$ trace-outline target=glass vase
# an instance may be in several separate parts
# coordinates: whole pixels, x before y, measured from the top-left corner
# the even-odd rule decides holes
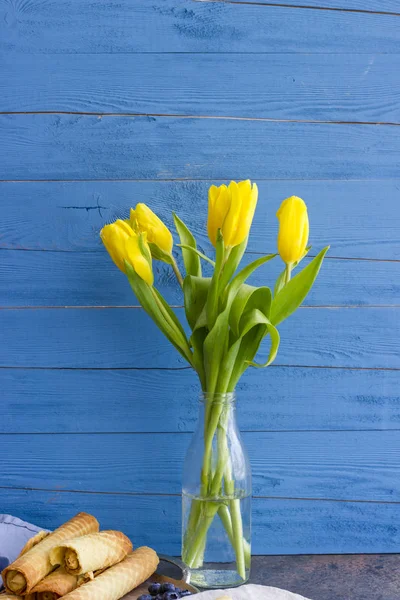
[[[202,394],[200,401],[200,412],[197,427],[188,449],[184,463],[182,493],[183,514],[182,549],[182,561],[190,568],[191,581],[195,586],[211,588],[232,587],[242,584],[249,579],[251,554],[251,472],[248,457],[237,426],[234,393],[225,394]]]

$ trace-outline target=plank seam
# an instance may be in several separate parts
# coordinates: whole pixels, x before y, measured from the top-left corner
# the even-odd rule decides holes
[[[343,120],[337,121],[322,120],[302,119],[281,119],[261,117],[202,115],[171,114],[157,113],[119,113],[97,112],[63,111],[0,111],[0,116],[43,115],[59,115],[92,116],[100,118],[152,118],[175,119],[190,119],[221,120],[248,121],[278,123],[296,123],[311,124],[346,125],[383,126],[400,126],[400,122],[372,121],[347,121]]]
[[[87,179],[22,179],[0,179],[0,183],[26,184],[27,183],[77,183],[90,182],[94,183],[103,182],[190,182],[196,183],[201,182],[207,182],[209,183],[218,181],[225,182],[229,181],[229,178],[195,178],[191,177],[163,178],[158,178],[101,178],[95,179],[91,178]],[[330,182],[334,183],[341,182],[375,182],[400,181],[400,178],[372,178],[368,179],[362,178],[338,178],[334,179],[330,178],[309,178],[273,178],[257,177],[257,182],[274,182],[278,181],[289,182],[302,182],[306,181],[319,182]]]
[[[57,249],[37,248],[3,247],[0,246],[0,251],[23,252],[34,252],[57,253],[96,254],[100,254],[104,252],[102,249],[88,250],[73,250]],[[359,261],[385,263],[399,263],[400,259],[386,259],[367,257],[345,257],[327,255],[324,259],[325,260]],[[245,255],[258,256],[265,256],[261,252],[246,251]],[[307,258],[315,258],[316,255],[308,253]]]
[[[196,2],[205,3],[216,2],[234,5],[249,5],[271,7],[289,8],[293,9],[327,11],[336,12],[355,13],[379,15],[385,15],[399,17],[400,13],[389,11],[377,11],[365,9],[356,9],[336,7],[321,7],[304,4],[305,5],[295,5],[287,3],[264,2],[253,0],[244,0],[233,2],[230,0],[193,0]]]
[[[45,370],[68,371],[180,371],[192,369],[190,366],[184,367],[63,367],[41,366],[32,366],[26,365],[22,366],[10,365],[0,365],[0,370],[12,369],[17,370]],[[383,371],[396,372],[400,371],[400,368],[392,367],[354,367],[321,365],[303,365],[278,363],[270,365],[269,368],[288,368],[293,369],[297,368],[306,369],[331,369],[357,371]]]
[[[191,435],[195,429],[189,429],[184,431],[180,430],[174,430],[170,429],[169,431],[67,431],[57,431],[53,432],[47,431],[32,431],[34,432],[18,431],[11,432],[0,431],[0,437],[5,436],[43,436],[62,435],[70,437],[77,435],[103,436],[128,435],[168,435],[172,434],[187,435]],[[240,428],[240,433],[263,433],[267,434],[272,433],[282,434],[291,433],[299,434],[318,433],[326,434],[335,433],[367,433],[372,432],[383,433],[400,432],[400,428],[388,429],[333,429],[277,429],[248,429]]]
[[[63,489],[44,488],[0,486],[0,489],[10,490],[33,491],[59,493],[89,494],[94,495],[126,496],[139,497],[181,497],[181,493],[172,493],[168,494],[162,493],[130,492],[117,492],[99,491],[85,490]],[[400,505],[400,501],[396,501],[349,499],[321,498],[306,497],[306,498],[297,497],[252,495],[253,499],[278,500],[320,502],[352,503],[371,504]]]
[[[0,306],[0,311],[7,311],[16,310],[20,311],[39,310],[101,310],[115,310],[119,309],[140,310],[144,308],[139,305],[56,305],[18,306],[14,306]],[[314,310],[327,309],[331,310],[344,309],[400,309],[400,304],[382,304],[378,305],[374,304],[363,304],[339,305],[308,305],[300,306],[299,309],[304,310],[312,309]],[[174,309],[183,309],[185,305],[169,305]]]

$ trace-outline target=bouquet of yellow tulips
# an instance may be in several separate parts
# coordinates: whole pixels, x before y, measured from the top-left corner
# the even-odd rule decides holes
[[[245,252],[258,198],[258,185],[247,180],[209,188],[207,229],[209,238],[215,249],[215,255],[211,258],[199,250],[194,236],[180,218],[173,214],[185,271],[183,276],[173,255],[173,235],[165,224],[144,204],[138,204],[127,220],[118,220],[102,229],[101,238],[115,264],[125,273],[134,292],[141,305],[171,343],[197,373],[202,390],[210,397],[233,392],[240,378],[248,367],[268,367],[277,355],[280,339],[277,326],[297,309],[306,297],[316,278],[328,248],[324,248],[301,270],[299,265],[308,252],[309,224],[306,203],[295,195],[283,201],[277,213],[279,223],[278,252],[258,258],[240,270],[240,262]],[[226,428],[220,408],[212,403],[207,408],[204,426],[204,457],[201,472],[201,498],[207,499],[220,497],[226,471],[227,458],[222,440],[217,458],[211,459],[210,449],[216,430],[220,427],[222,439]],[[187,325],[183,325],[154,284],[152,260],[162,261],[171,266],[182,289]],[[201,525],[201,503],[193,501],[183,548],[183,558],[191,568],[200,564],[207,528]],[[245,565],[250,551],[248,545],[241,537],[240,512],[232,505],[231,514],[225,515],[231,532],[230,538],[235,552],[238,573],[245,580]],[[273,288],[249,286],[245,281],[262,265],[279,255],[285,264]],[[264,363],[255,362],[262,340],[268,336],[270,341],[268,356]],[[212,264],[212,276],[203,276],[202,262]],[[225,479],[225,494],[229,485]],[[234,495],[235,489],[228,492]]]

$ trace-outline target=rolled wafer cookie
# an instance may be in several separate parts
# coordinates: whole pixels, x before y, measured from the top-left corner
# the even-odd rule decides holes
[[[25,545],[22,549],[19,555],[20,556],[21,556],[31,549],[31,548],[35,546],[51,533],[50,532],[44,531],[40,531],[27,541]]]
[[[32,594],[36,594],[36,600],[56,600],[74,590],[78,585],[78,577],[67,573],[60,567],[48,575],[32,589]]]
[[[157,567],[159,560],[155,551],[147,547],[141,547],[130,554],[121,562],[108,569],[93,580],[79,587],[64,597],[67,600],[118,600],[145,581],[153,574]]]
[[[94,517],[86,513],[80,513],[74,517],[46,537],[36,545],[31,548],[3,570],[2,575],[3,581],[7,592],[16,595],[25,595],[30,593],[33,587],[54,569],[49,559],[49,552],[52,547],[59,544],[65,540],[88,534],[99,530],[99,523]]]
[[[49,555],[50,561],[53,565],[61,565],[67,573],[77,575],[105,568],[113,565],[119,562],[127,556],[132,550],[132,543],[122,532],[110,530],[83,536],[76,539],[72,539],[52,548]]]

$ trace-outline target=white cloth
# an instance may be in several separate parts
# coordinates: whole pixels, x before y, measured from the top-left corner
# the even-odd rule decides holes
[[[213,590],[202,592],[194,597],[198,600],[216,600],[222,596],[228,596],[232,598],[232,600],[307,600],[306,598],[294,593],[273,587],[252,584],[248,584],[240,587],[222,590]]]

